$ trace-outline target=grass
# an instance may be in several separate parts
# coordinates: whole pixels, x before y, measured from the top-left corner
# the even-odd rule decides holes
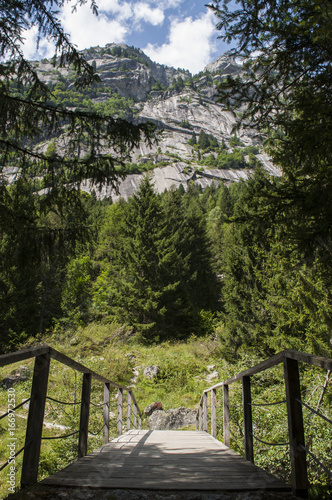
[[[239,362],[231,364],[224,360],[220,343],[213,337],[200,338],[192,337],[186,342],[165,342],[161,344],[148,346],[136,343],[129,328],[116,324],[92,324],[84,328],[56,332],[40,341],[46,343],[108,378],[126,386],[132,385],[134,370],[138,373],[134,386],[134,392],[141,410],[154,401],[161,401],[165,410],[180,407],[196,408],[203,390],[216,382],[224,380],[262,360],[258,356],[246,355]],[[62,468],[77,457],[77,435],[65,439],[42,441],[39,475],[40,479],[49,475]],[[254,433],[264,441],[273,442],[287,441],[287,419],[284,405],[254,408]],[[68,402],[80,401],[82,375],[52,359],[49,379],[48,396]],[[46,405],[45,420],[51,424],[63,425],[65,429],[51,428],[43,430],[44,437],[66,434],[78,430],[80,409],[78,404],[67,406],[48,400]],[[284,399],[283,375],[280,366],[254,377],[252,384],[252,395],[254,403],[271,402]],[[272,448],[255,442],[255,456],[256,464],[287,480],[289,476],[288,448]],[[241,383],[230,385],[231,425],[231,447],[243,454],[243,445],[241,396]],[[312,420],[305,414],[308,430],[317,436],[313,447],[326,464],[332,462],[329,454],[332,447],[331,434],[328,429],[328,424],[321,423],[319,418]],[[314,407],[321,391],[313,389],[322,382],[323,373],[314,375],[310,370],[302,370],[302,376],[305,401],[311,396]],[[33,360],[27,360],[24,364],[28,370],[28,380],[15,385],[16,404],[29,397],[33,367]],[[24,444],[25,429],[28,410],[20,407],[16,415],[16,451]],[[7,460],[8,429],[6,418],[0,421],[0,466]],[[89,427],[95,434],[102,426],[102,407],[91,406]],[[91,400],[97,404],[103,402],[103,384],[93,380]],[[116,436],[116,391],[112,390],[111,395],[111,437]],[[310,467],[311,481],[318,486],[328,481],[312,463]],[[156,364],[159,368],[158,377],[150,380],[144,376],[144,367]],[[7,495],[6,469],[0,473],[0,499]],[[221,391],[218,391],[218,438],[222,439]],[[0,411],[6,412],[9,392],[0,388]],[[102,444],[101,436],[95,437],[89,436],[89,452]],[[22,363],[3,368],[0,372],[0,379],[19,367]],[[219,375],[218,379],[208,382],[207,375],[216,369]],[[331,387],[326,397],[326,409],[331,403]],[[16,460],[16,469],[20,470],[22,454]],[[145,417],[142,423],[142,428],[149,428]],[[20,478],[17,473],[17,487]]]

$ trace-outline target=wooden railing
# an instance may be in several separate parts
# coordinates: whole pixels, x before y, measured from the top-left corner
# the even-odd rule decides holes
[[[243,427],[245,456],[248,461],[254,462],[253,430],[251,391],[251,376],[282,363],[284,367],[284,375],[287,413],[292,486],[293,492],[298,496],[306,498],[308,494],[308,481],[306,456],[309,451],[305,446],[305,441],[302,409],[301,392],[298,362],[302,362],[312,366],[318,367],[332,371],[332,359],[312,355],[291,350],[286,350],[275,355],[263,362],[238,374],[223,382],[217,384],[204,390],[200,400],[196,418],[196,429],[208,432],[208,393],[210,393],[211,423],[211,435],[216,438],[217,434],[217,390],[222,388],[223,414],[223,441],[226,446],[230,446],[230,420],[229,385],[238,381],[242,381],[242,395]],[[331,420],[323,416],[323,418],[332,424]],[[330,474],[330,471],[325,471]]]
[[[93,371],[47,345],[2,355],[0,357],[0,367],[15,363],[30,358],[35,358],[28,417],[26,430],[25,445],[16,455],[24,451],[21,478],[21,486],[24,487],[37,482],[45,407],[47,396],[48,381],[51,358],[83,374],[79,430],[71,434],[78,433],[78,458],[84,457],[87,453],[88,442],[91,386],[91,380],[95,379],[104,384],[103,421],[103,443],[107,444],[109,440],[109,425],[110,391],[111,387],[118,389],[117,420],[117,434],[121,435],[123,431],[123,415],[124,391],[128,393],[126,423],[125,427],[127,431],[132,427],[141,428],[141,413],[132,390],[114,382]],[[2,468],[9,464],[9,460]]]

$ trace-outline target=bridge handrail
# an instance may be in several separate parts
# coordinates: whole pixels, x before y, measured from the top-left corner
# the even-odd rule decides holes
[[[252,376],[282,363],[284,367],[284,377],[285,383],[289,441],[290,452],[292,487],[294,493],[298,496],[307,497],[308,491],[308,481],[306,459],[307,448],[305,448],[301,393],[298,362],[332,371],[332,359],[293,350],[285,350],[274,355],[260,363],[204,390],[200,399],[196,417],[196,429],[208,431],[208,393],[211,393],[211,435],[216,438],[217,430],[216,391],[221,388],[223,392],[223,439],[226,446],[230,446],[230,435],[229,394],[228,389],[230,384],[238,381],[242,381],[242,398],[244,433],[245,455],[247,460],[254,462],[253,445],[253,435],[251,389],[250,381]]]
[[[0,355],[0,367],[5,366],[28,359],[35,358],[35,362],[33,376],[25,441],[25,445],[18,453],[24,452],[21,479],[21,486],[24,487],[36,483],[38,476],[38,468],[42,435],[42,431],[48,383],[50,360],[53,359],[83,374],[82,393],[81,401],[77,404],[81,405],[80,423],[79,430],[69,435],[78,433],[78,458],[84,457],[87,453],[89,414],[90,405],[94,403],[90,402],[91,380],[95,379],[104,384],[103,420],[103,444],[107,444],[109,440],[109,419],[110,397],[110,387],[118,389],[117,418],[117,434],[122,435],[123,407],[123,393],[127,392],[128,396],[127,403],[127,412],[126,427],[128,431],[132,427],[140,429],[142,413],[138,405],[132,389],[117,383],[99,374],[48,345],[40,346]],[[1,469],[10,463],[9,459]]]

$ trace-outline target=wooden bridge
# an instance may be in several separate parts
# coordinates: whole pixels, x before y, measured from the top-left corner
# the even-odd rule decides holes
[[[83,486],[87,487],[168,490],[228,491],[237,490],[247,491],[260,489],[276,491],[289,491],[290,487],[246,460],[204,431],[163,431],[131,430],[59,472],[42,481],[43,485],[60,486]]]
[[[68,435],[78,434],[78,461],[42,481],[43,486],[63,486],[157,490],[206,491],[288,491],[292,489],[297,496],[308,497],[307,456],[313,454],[305,447],[302,407],[301,395],[298,363],[301,362],[328,370],[332,370],[332,360],[295,351],[284,351],[253,367],[225,381],[205,390],[202,395],[197,413],[196,431],[153,431],[141,430],[141,413],[132,390],[109,380],[48,346],[43,346],[0,356],[0,367],[34,357],[35,363],[31,392],[25,444],[14,456],[24,452],[21,479],[21,487],[37,483],[40,451],[42,437],[46,399],[53,399],[47,395],[49,367],[52,358],[83,374],[79,430]],[[285,387],[287,409],[290,458],[292,473],[292,485],[288,485],[254,465],[253,431],[251,393],[251,376],[281,363],[284,367]],[[238,381],[242,382],[245,459],[230,449],[229,415],[229,385]],[[103,419],[103,446],[87,455],[89,423],[91,384],[93,378],[104,385]],[[117,431],[118,437],[109,442],[110,389],[117,389]],[[222,389],[223,409],[223,443],[217,440],[217,390]],[[125,391],[127,395],[127,413],[123,415]],[[313,456],[326,473],[332,475],[330,471]],[[331,424],[331,419],[312,410]],[[0,469],[4,469],[9,464],[9,460]],[[22,403],[10,411],[15,411]],[[210,406],[207,400],[210,393]]]

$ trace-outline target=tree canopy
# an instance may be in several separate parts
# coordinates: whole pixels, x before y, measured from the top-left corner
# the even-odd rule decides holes
[[[127,157],[129,151],[143,139],[149,142],[153,140],[153,128],[151,124],[136,125],[109,115],[79,111],[60,106],[54,105],[51,92],[47,85],[40,79],[37,68],[32,62],[25,59],[22,48],[25,32],[35,26],[38,30],[38,40],[45,36],[55,43],[54,66],[60,68],[69,67],[76,72],[75,86],[79,89],[98,81],[99,77],[66,35],[57,16],[57,9],[63,5],[66,0],[42,0],[12,1],[5,0],[0,2],[0,72],[1,76],[0,89],[0,152],[1,175],[0,210],[3,221],[10,215],[6,207],[8,172],[12,173],[14,167],[16,178],[27,175],[30,179],[38,177],[38,189],[44,189],[44,200],[54,204],[54,200],[68,197],[73,201],[73,190],[69,195],[68,182],[73,187],[77,188],[82,180],[88,178],[94,183],[99,185],[106,182],[114,186],[119,175],[114,168]],[[35,149],[35,144],[62,135],[59,147],[50,155],[40,149]],[[97,15],[97,7],[95,1],[91,0],[92,11]],[[76,5],[83,5],[88,0],[79,0]],[[67,183],[66,191],[62,188]]]
[[[228,0],[213,2],[210,6],[218,18],[217,28],[222,31],[221,38],[228,41],[234,40],[238,45],[233,51],[234,56],[242,58],[244,72],[237,78],[229,77],[218,86],[219,97],[232,111],[241,108],[242,113],[238,117],[238,126],[255,127],[264,139],[267,149],[276,165],[280,166],[283,172],[283,182],[277,184],[271,181],[268,190],[266,185],[261,194],[267,202],[260,207],[260,215],[286,223],[290,234],[299,236],[311,253],[318,248],[326,256],[331,254],[331,226],[332,206],[330,194],[332,186],[332,149],[330,137],[332,125],[332,42],[331,38],[332,14],[331,2],[327,0],[243,0],[237,3],[238,8],[230,9]]]

